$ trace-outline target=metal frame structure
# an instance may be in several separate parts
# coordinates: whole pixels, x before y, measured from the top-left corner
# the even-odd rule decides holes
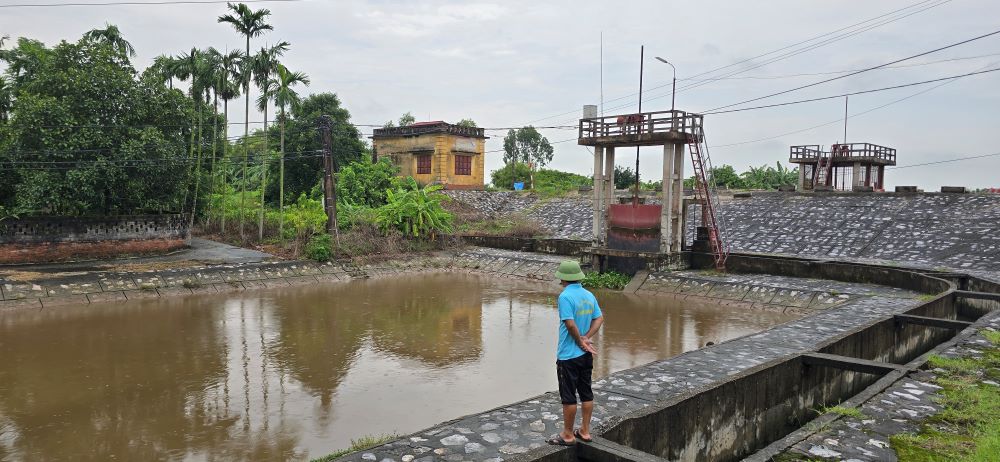
[[[799,190],[846,190],[850,191],[871,190],[879,191],[884,189],[884,174],[885,166],[896,166],[896,149],[870,143],[845,143],[832,145],[828,152],[819,145],[799,145],[790,147],[789,162],[799,164]]]

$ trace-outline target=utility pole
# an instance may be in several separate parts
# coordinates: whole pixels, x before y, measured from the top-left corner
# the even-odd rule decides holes
[[[337,228],[336,192],[335,189],[336,185],[334,173],[336,166],[332,154],[331,119],[328,115],[324,115],[319,118],[318,124],[320,129],[323,148],[323,153],[324,175],[323,182],[325,209],[327,217],[327,232],[336,238],[338,248],[339,246],[339,232]]]
[[[847,142],[847,135],[848,113],[848,96],[845,95],[845,99],[844,122],[844,135],[843,142],[846,146]]]

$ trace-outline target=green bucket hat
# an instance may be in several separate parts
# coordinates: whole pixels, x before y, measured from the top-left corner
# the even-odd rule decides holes
[[[565,281],[574,281],[572,282],[583,280],[585,276],[578,262],[573,260],[566,260],[561,262],[555,275],[558,279]]]

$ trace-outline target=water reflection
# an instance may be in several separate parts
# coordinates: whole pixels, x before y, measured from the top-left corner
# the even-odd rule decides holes
[[[0,443],[0,460],[202,460],[276,460],[313,458],[349,444],[350,439],[369,434],[415,431],[425,426],[520,399],[555,388],[553,368],[557,323],[554,301],[559,287],[465,275],[446,274],[187,298],[0,314]],[[758,330],[789,318],[782,315],[599,293],[607,322],[598,344],[600,350],[595,373],[601,375]]]

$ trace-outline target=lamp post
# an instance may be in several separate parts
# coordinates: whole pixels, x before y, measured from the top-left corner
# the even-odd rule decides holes
[[[661,62],[671,66],[673,70],[672,95],[671,93],[672,98],[671,111],[673,112],[675,109],[675,103],[676,81],[676,70],[675,66],[666,60],[661,57],[655,57],[655,59]]]

